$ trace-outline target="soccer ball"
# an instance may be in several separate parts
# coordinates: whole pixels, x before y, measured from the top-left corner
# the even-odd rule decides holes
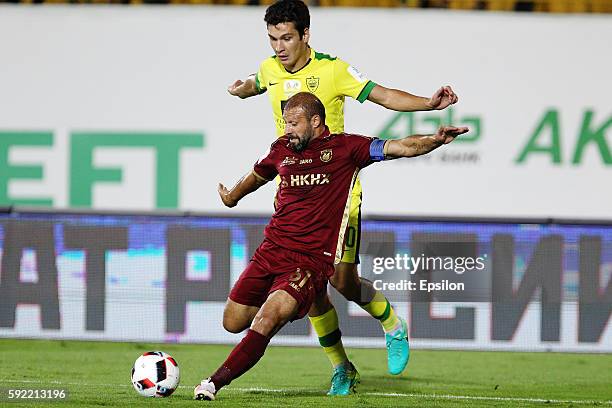
[[[175,391],[178,386],[180,379],[180,374],[178,365],[175,359],[166,353],[161,351],[151,351],[143,354],[136,360],[132,369],[131,379],[134,387],[139,394],[146,397],[168,397]]]

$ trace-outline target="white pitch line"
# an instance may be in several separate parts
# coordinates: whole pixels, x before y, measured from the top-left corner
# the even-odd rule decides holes
[[[456,400],[478,400],[483,401],[516,402],[551,403],[562,404],[587,404],[592,405],[597,404],[612,405],[612,401],[580,400],[566,400],[539,398],[515,397],[476,396],[441,394],[426,394],[402,393],[363,392],[358,392],[357,395],[391,397],[420,398],[433,399]],[[128,384],[113,384],[93,383],[71,382],[64,382],[53,380],[44,381],[26,380],[0,379],[0,383],[44,384],[63,385],[89,386],[100,387],[132,387]],[[236,392],[288,393],[298,393],[318,395],[325,395],[325,392],[311,389],[274,389],[255,387],[247,388],[231,387],[226,387],[227,391]],[[193,386],[182,385],[178,388],[193,389]]]
[[[564,400],[535,398],[513,397],[474,396],[470,396],[443,394],[425,394],[403,393],[362,392],[357,392],[358,395],[393,397],[424,398],[431,399],[441,399],[480,400],[495,401],[518,402],[562,403],[587,404],[601,404],[612,405],[612,401],[577,400]],[[316,394],[323,394],[324,392],[302,389],[268,389],[255,387],[257,388],[230,388],[234,391],[247,392],[265,392],[274,393],[297,392]]]

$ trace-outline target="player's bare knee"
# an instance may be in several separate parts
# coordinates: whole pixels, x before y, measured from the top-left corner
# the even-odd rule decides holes
[[[255,317],[251,325],[251,329],[261,334],[266,336],[270,336],[275,333],[286,323],[287,319],[277,313],[273,313],[269,311],[259,312]]]
[[[239,333],[243,331],[249,326],[248,322],[239,322],[234,319],[224,316],[223,321],[223,326],[225,330],[231,333]]]
[[[231,333],[240,333],[250,325],[250,321],[242,318],[238,319],[234,316],[240,316],[234,313],[231,313],[231,308],[227,308],[224,310],[223,319],[223,326],[225,330]]]
[[[238,326],[235,326],[230,323],[228,323],[224,321],[223,326],[224,328],[227,332],[237,334],[243,331],[238,328]]]
[[[233,301],[229,298],[224,308],[223,319],[223,326],[225,330],[231,333],[240,333],[249,327],[253,318],[258,311],[257,307],[242,305]]]
[[[276,290],[268,296],[266,301],[256,314],[251,325],[251,329],[259,333],[270,337],[283,327],[298,311],[298,304],[295,298],[284,290]]]

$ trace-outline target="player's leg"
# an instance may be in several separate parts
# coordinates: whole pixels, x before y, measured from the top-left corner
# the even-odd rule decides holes
[[[342,262],[336,266],[334,275],[329,279],[332,284],[347,300],[355,302],[372,316],[380,321],[385,333],[390,333],[397,329],[401,326],[401,319],[395,313],[393,308],[382,292],[376,290],[371,282],[364,278],[359,277],[356,264]]]
[[[228,332],[235,333],[240,333],[250,326],[255,316],[260,309],[260,307],[241,304],[228,298],[224,309],[223,320],[223,326]]]
[[[323,348],[333,368],[348,364],[349,361],[342,343],[341,334],[339,327],[337,313],[327,294],[315,300],[308,313],[309,319],[318,337],[320,344]]]
[[[335,274],[329,279],[332,286],[348,300],[362,305],[370,302],[375,298],[376,290],[371,282],[359,276],[354,256],[349,255],[345,252],[341,262],[335,266]],[[350,260],[354,262],[345,262]]]
[[[331,265],[322,265],[315,259],[302,254],[289,251],[264,241],[255,253],[254,260],[258,257],[258,262],[251,262],[248,276],[259,278],[252,281],[267,282],[268,295],[254,319],[250,329],[240,343],[236,346],[223,364],[213,375],[196,386],[194,393],[195,399],[207,400],[214,399],[217,391],[250,369],[263,355],[271,337],[288,321],[305,317],[317,294],[325,289],[331,270]],[[240,303],[239,299],[247,289],[243,285],[235,285],[230,294],[231,299]],[[277,274],[266,273],[265,271],[282,271]],[[238,281],[245,281],[243,273]],[[256,291],[260,291],[265,287],[261,285]],[[237,286],[242,289],[236,290]]]
[[[336,268],[333,277],[329,280],[337,284],[338,287],[349,287],[347,293],[353,293],[357,290],[364,294],[363,298],[357,297],[347,297],[347,300],[353,301],[375,318],[379,320],[385,333],[385,337],[388,356],[388,370],[390,374],[397,375],[401,373],[408,364],[410,352],[409,346],[407,325],[404,319],[396,315],[394,310],[390,303],[382,293],[374,288],[372,283],[366,279],[358,277],[355,264],[340,263]],[[356,279],[359,283],[359,289],[354,288]]]
[[[255,252],[253,258],[234,285],[231,290],[224,310],[223,325],[226,330],[233,333],[239,333],[249,327],[266,300],[273,281],[269,277],[265,263],[265,252],[266,246],[262,243]],[[263,336],[249,330],[247,334],[234,350],[240,351],[233,358],[233,351],[226,363],[230,360],[239,366],[234,371],[241,369],[239,364],[245,364],[243,353],[246,347],[246,352],[256,355],[259,350],[264,350],[269,340]],[[195,399],[206,400],[214,400],[217,388],[208,378],[195,387],[194,392]],[[223,366],[218,370],[222,370]]]
[[[220,389],[252,368],[263,356],[271,338],[290,320],[296,316],[299,307],[298,302],[293,296],[283,290],[276,290],[270,294],[254,318],[251,326],[246,335],[232,351],[225,361],[210,378],[202,382],[194,391],[195,399],[202,400],[212,400]]]
[[[346,395],[353,388],[355,381],[353,371],[354,367],[349,361],[341,339],[341,333],[339,326],[338,316],[336,310],[325,292],[325,296],[316,299],[308,313],[310,321],[319,339],[319,342],[332,366],[334,371],[332,378],[332,385],[328,394],[331,395]],[[336,373],[343,368],[347,375],[340,379]],[[338,383],[342,383],[345,386],[333,386]]]
[[[253,330],[258,333],[269,338],[273,336],[288,322],[296,316],[299,307],[298,302],[294,297],[284,290],[276,290],[270,294],[268,298],[253,320],[250,330]]]
[[[326,296],[326,303],[317,310],[309,312],[309,319],[330,362],[334,368],[334,373],[337,367],[341,364],[347,365],[348,361],[344,347],[342,343],[337,313],[333,305]],[[351,244],[352,252],[347,254],[347,246],[345,246],[345,252],[343,262],[346,257],[353,259],[352,264],[347,264],[351,267],[354,267],[354,260],[358,249],[355,245],[356,229],[359,225],[359,212],[361,200],[361,191],[359,187],[357,191],[353,189],[351,203],[358,201],[358,205],[354,208],[352,203],[349,216],[349,224],[345,241]],[[338,266],[336,266],[336,273],[329,279],[334,287],[346,298],[350,300],[350,295],[358,300],[360,287],[357,274],[355,273],[356,282],[344,284],[343,280],[335,279],[335,274],[338,273]],[[349,277],[354,275],[343,274],[344,277]],[[356,184],[360,184],[358,178]]]
[[[334,275],[330,279],[330,283],[348,300],[356,303],[373,317],[379,320],[385,333],[388,355],[388,369],[391,374],[397,375],[405,369],[409,359],[409,348],[407,326],[405,320],[397,316],[393,308],[382,292],[376,290],[371,282],[358,276],[357,267],[359,260],[359,250],[361,234],[361,186],[358,178],[352,193],[349,221],[345,239],[345,246],[342,261],[336,266]]]
[[[267,298],[272,282],[268,274],[267,268],[262,266],[262,251],[261,246],[256,251],[254,256],[233,286],[228,297],[224,310],[223,319],[223,327],[228,331],[232,333],[239,333],[245,330],[250,326],[253,319]]]
[[[338,326],[338,317],[336,311],[329,298],[326,289],[318,294],[309,311],[309,318],[318,335],[320,343],[333,366],[333,373],[331,381],[331,385],[328,395],[349,395],[355,388],[360,379],[359,374],[354,366],[349,360],[344,349],[341,338],[341,333]]]

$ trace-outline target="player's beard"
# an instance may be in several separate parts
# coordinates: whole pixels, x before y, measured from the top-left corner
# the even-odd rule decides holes
[[[314,129],[307,129],[304,134],[300,139],[298,136],[298,141],[296,144],[292,144],[293,148],[296,152],[301,152],[306,149],[314,133]]]

